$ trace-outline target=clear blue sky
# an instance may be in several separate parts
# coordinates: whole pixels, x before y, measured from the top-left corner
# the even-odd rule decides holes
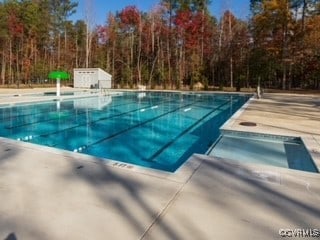
[[[80,19],[84,19],[84,9],[86,5],[86,2],[90,2],[91,6],[93,12],[92,17],[95,25],[100,25],[105,24],[108,13],[111,12],[115,13],[116,11],[120,11],[127,6],[132,5],[137,6],[140,10],[144,11],[148,11],[158,4],[161,0],[78,0],[79,5],[76,14],[72,16],[72,20]],[[220,17],[224,10],[229,9],[239,18],[244,19],[248,17],[249,13],[249,0],[212,0],[210,8],[211,13],[216,17]]]

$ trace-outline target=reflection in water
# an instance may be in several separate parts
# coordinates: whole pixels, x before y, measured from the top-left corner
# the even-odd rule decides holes
[[[140,92],[142,93],[138,93],[137,97],[140,99],[146,97],[146,93],[144,92]]]
[[[74,108],[77,109],[93,109],[100,110],[111,103],[112,101],[112,96],[108,95],[109,96],[102,96],[91,98],[76,99],[74,102]]]

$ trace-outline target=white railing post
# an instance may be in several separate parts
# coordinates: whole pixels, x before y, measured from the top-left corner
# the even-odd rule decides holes
[[[57,78],[56,87],[57,88],[56,91],[56,96],[59,97],[60,95],[60,78]]]

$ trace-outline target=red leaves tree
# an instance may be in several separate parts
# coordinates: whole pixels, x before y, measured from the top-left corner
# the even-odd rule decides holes
[[[23,25],[18,17],[15,12],[10,12],[10,13],[8,17],[8,23],[7,21],[10,36],[15,37],[21,37],[23,35],[24,29]]]
[[[127,29],[129,31],[134,31],[140,24],[140,13],[136,6],[128,6],[122,10],[119,15],[121,22],[121,26],[123,29]]]
[[[76,5],[74,1],[38,1],[30,0],[18,1],[0,1],[0,56],[1,84],[29,83],[31,79],[45,80],[48,71],[59,66],[71,71],[73,67],[85,67],[87,62],[93,67],[102,67],[112,74],[116,87],[135,87],[140,84],[155,88],[174,88],[193,87],[197,82],[206,87],[222,86],[255,86],[259,79],[270,87],[309,87],[320,88],[319,59],[319,17],[316,12],[319,8],[319,1],[295,1],[296,11],[288,1],[274,0],[267,1],[251,0],[252,16],[249,20],[237,19],[231,11],[226,11],[218,22],[209,12],[209,4],[214,1],[204,0],[159,0],[159,5],[147,13],[141,11],[135,6],[129,6],[117,13],[108,15],[106,24],[92,29],[92,51],[87,51],[88,29],[84,21],[71,22],[68,17],[73,13]],[[299,18],[299,13],[302,8],[303,17]]]

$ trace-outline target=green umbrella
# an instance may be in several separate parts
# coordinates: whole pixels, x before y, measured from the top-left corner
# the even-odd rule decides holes
[[[70,74],[66,73],[68,72],[60,71],[53,71],[49,73],[49,79],[55,79],[66,80],[70,78]]]
[[[68,72],[60,71],[53,71],[49,73],[49,79],[56,79],[57,81],[57,96],[60,96],[60,80],[66,80],[70,78],[70,74],[66,73]]]

